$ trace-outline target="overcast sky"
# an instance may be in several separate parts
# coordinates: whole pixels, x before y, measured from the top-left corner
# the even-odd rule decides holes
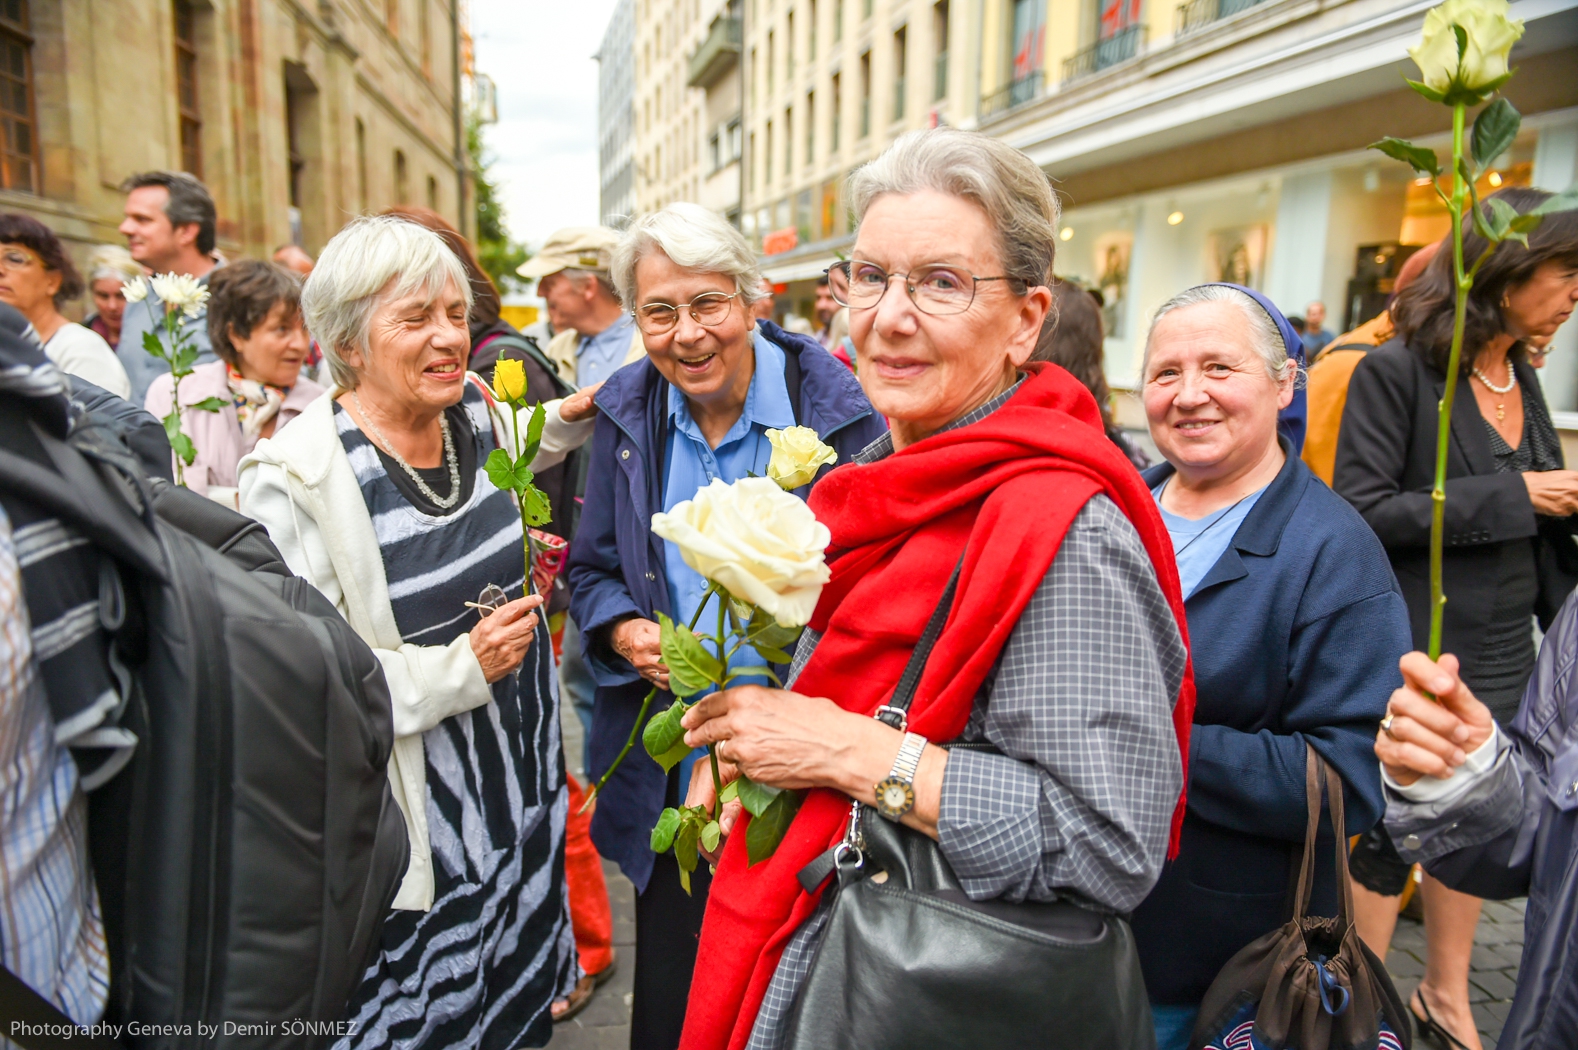
[[[598,217],[597,64],[594,58],[614,5],[614,0],[470,0],[470,19],[476,47],[476,69],[492,77],[498,88],[499,123],[485,129],[485,143],[497,159],[491,171],[500,188],[511,233],[535,249],[553,230],[570,225],[596,225]]]

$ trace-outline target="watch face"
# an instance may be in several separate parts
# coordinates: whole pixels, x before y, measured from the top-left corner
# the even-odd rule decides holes
[[[914,796],[912,785],[908,782],[894,777],[889,777],[875,785],[877,808],[881,815],[891,820],[896,820],[913,808]]]

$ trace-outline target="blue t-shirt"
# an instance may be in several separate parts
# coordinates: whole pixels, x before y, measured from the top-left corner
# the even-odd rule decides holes
[[[581,337],[577,345],[576,379],[579,386],[584,387],[605,380],[622,366],[631,344],[633,320],[630,314],[623,314],[618,320],[596,335]]]
[[[1238,529],[1265,490],[1265,486],[1246,496],[1236,503],[1194,520],[1168,512],[1161,504],[1161,495],[1171,478],[1151,491],[1173,543],[1183,597],[1187,600],[1227,549]]]
[[[690,412],[686,398],[677,387],[669,388],[669,424],[663,504],[666,513],[717,478],[728,484],[751,475],[765,476],[772,449],[764,430],[789,428],[796,423],[784,377],[785,353],[758,332],[754,336],[755,368],[741,415],[715,448],[710,447]],[[690,623],[708,585],[706,579],[685,563],[676,544],[664,541],[664,561],[671,606],[677,623]],[[731,670],[766,664],[753,648],[743,647],[730,658]],[[697,623],[697,631],[716,632],[719,600],[713,596]],[[703,752],[700,748],[680,763],[681,791],[688,785],[693,761]],[[743,679],[742,684],[771,684],[766,675]]]

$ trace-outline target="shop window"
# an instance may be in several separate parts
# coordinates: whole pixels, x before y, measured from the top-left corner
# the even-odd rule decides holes
[[[0,144],[0,188],[25,192],[36,192],[38,183],[38,154],[34,113],[33,83],[27,0],[0,0],[0,124],[3,128],[3,140]]]
[[[198,79],[197,19],[194,6],[189,0],[174,0],[175,66],[178,98],[180,150],[182,170],[202,179],[202,131]]]

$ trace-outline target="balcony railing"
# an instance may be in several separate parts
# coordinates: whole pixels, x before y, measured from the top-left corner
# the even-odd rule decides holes
[[[939,53],[934,60],[934,76],[933,101],[941,100],[946,97],[948,86],[948,54],[946,50]]]
[[[982,119],[988,119],[1039,97],[1041,93],[1044,76],[1042,71],[1038,70],[1013,79],[1006,85],[982,99]]]
[[[1112,66],[1132,59],[1138,55],[1145,39],[1147,27],[1141,23],[1126,28],[1082,50],[1064,61],[1062,69],[1062,82],[1066,83],[1088,76]]]
[[[1175,36],[1187,35],[1215,22],[1232,16],[1259,4],[1264,0],[1191,0],[1176,7],[1174,32]]]
[[[740,19],[720,15],[711,23],[706,37],[688,61],[687,86],[694,88],[710,88],[734,67],[740,54],[742,41],[742,24]]]

